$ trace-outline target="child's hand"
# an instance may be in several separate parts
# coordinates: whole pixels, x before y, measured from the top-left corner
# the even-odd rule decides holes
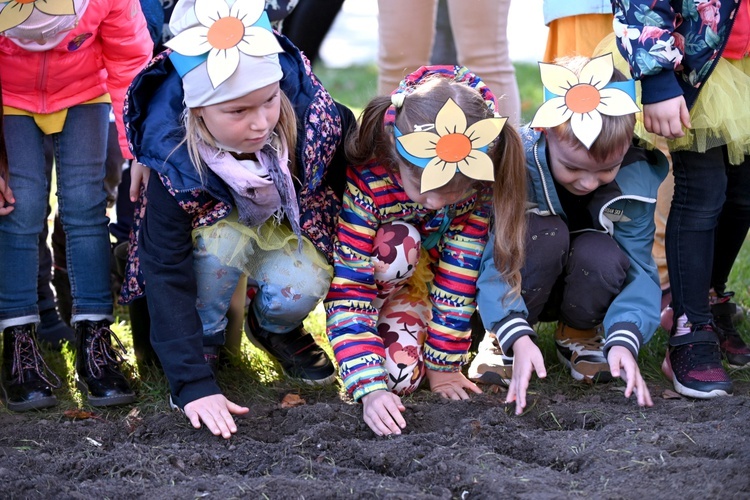
[[[663,101],[651,104],[647,104],[643,106],[643,119],[646,130],[669,139],[674,139],[682,137],[685,135],[682,129],[682,125],[687,128],[691,128],[690,117],[683,95]]]
[[[16,202],[12,192],[9,186],[6,182],[5,179],[0,176],[0,217],[8,214],[14,210],[14,207],[11,205]]]
[[[648,389],[645,382],[642,377],[637,363],[632,354],[628,349],[622,346],[613,346],[608,353],[608,360],[611,373],[613,377],[620,377],[627,383],[625,395],[628,399],[634,390],[639,406],[654,406]],[[625,373],[620,373],[622,369]]]
[[[539,378],[545,378],[547,374],[542,354],[540,350],[529,336],[524,336],[517,339],[513,345],[513,372],[506,399],[506,404],[516,400],[516,406],[515,411],[516,415],[520,415],[526,406],[526,392],[533,372],[536,372]]]
[[[145,187],[147,186],[150,175],[150,169],[144,165],[134,160],[131,163],[131,183],[129,193],[131,202],[135,203],[139,197],[141,184]]]
[[[406,423],[400,412],[405,411],[405,407],[398,396],[387,390],[377,390],[362,397],[363,407],[363,414],[365,423],[379,436],[395,434],[397,435],[401,434],[401,429],[405,428]]]
[[[201,428],[201,421],[206,424],[207,428],[216,436],[221,435],[224,439],[229,439],[237,430],[232,414],[239,415],[247,413],[250,410],[246,407],[242,407],[228,400],[221,394],[216,394],[198,399],[187,404],[184,408],[184,413],[196,429]]]
[[[465,391],[468,389],[475,393],[481,394],[482,390],[474,383],[468,379],[460,372],[437,371],[428,369],[426,373],[432,392],[435,392],[446,398],[454,400],[469,399],[469,394]]]

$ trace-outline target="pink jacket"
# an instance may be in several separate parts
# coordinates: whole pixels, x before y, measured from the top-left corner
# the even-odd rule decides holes
[[[35,113],[51,113],[77,105],[110,92],[115,115],[120,147],[125,158],[132,158],[125,135],[122,116],[125,93],[132,80],[148,62],[152,54],[153,46],[141,8],[139,0],[91,0],[78,24],[55,48],[46,51],[35,52],[24,50],[7,38],[0,36],[0,79],[2,83],[3,104]]]

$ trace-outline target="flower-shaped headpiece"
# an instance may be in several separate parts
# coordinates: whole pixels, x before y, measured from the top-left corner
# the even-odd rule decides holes
[[[545,88],[545,101],[537,111],[530,125],[531,127],[548,128],[555,127],[570,119],[573,133],[588,150],[602,130],[602,115],[620,116],[640,111],[634,99],[635,93],[634,81],[610,82],[614,69],[612,53],[591,59],[582,69],[579,76],[569,69],[556,64],[540,63],[541,80]]]
[[[395,126],[394,130],[397,150],[402,157],[411,163],[424,169],[420,185],[422,193],[442,187],[450,181],[459,171],[470,178],[482,181],[494,181],[494,168],[492,160],[486,153],[487,148],[499,135],[508,118],[498,117],[482,119],[467,128],[467,119],[460,107],[450,97],[437,114],[435,124],[417,126],[414,132],[404,134]]]
[[[169,57],[182,76],[199,66],[206,60],[206,68],[211,85],[215,89],[230,78],[241,65],[242,54],[258,58],[283,52],[271,29],[267,14],[264,11],[265,2],[261,0],[237,0],[231,5],[224,0],[186,0],[177,5],[183,9],[174,12],[170,28],[177,35],[165,44],[175,52]],[[245,75],[252,80],[254,75]]]
[[[405,78],[391,96],[392,104],[384,116],[384,126],[394,128],[397,151],[401,157],[424,170],[421,180],[421,193],[446,185],[459,172],[473,179],[485,181],[494,181],[494,165],[486,152],[489,146],[499,135],[507,119],[496,114],[497,102],[491,91],[479,77],[463,66],[423,66]],[[404,134],[395,125],[398,110],[404,103],[407,97],[422,83],[433,77],[448,78],[466,85],[476,90],[481,96],[494,117],[481,120],[468,127],[466,117],[461,109],[452,99],[448,99],[438,113],[434,124],[415,125],[415,130]]]
[[[75,15],[75,6],[73,0],[35,0],[31,1],[13,0],[4,4],[0,4],[0,33],[20,25],[30,18],[35,11],[51,16],[60,16]]]

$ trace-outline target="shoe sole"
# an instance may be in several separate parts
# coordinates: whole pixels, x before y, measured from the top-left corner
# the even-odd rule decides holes
[[[90,394],[87,385],[79,380],[76,382],[78,388],[82,394],[86,396],[89,404],[94,407],[101,407],[114,406],[134,403],[136,399],[135,393],[133,392],[117,396],[103,397],[95,397]]]
[[[595,383],[607,383],[612,381],[613,377],[609,371],[600,371],[592,376],[588,376],[576,370],[571,362],[556,349],[558,360],[568,368],[572,377],[576,380],[579,381],[589,380]]]
[[[334,382],[336,378],[336,370],[329,376],[322,379],[307,379],[293,376],[286,371],[277,360],[275,356],[268,351],[256,340],[254,336],[246,332],[244,333],[253,346],[264,352],[268,357],[278,364],[281,368],[284,375],[288,378],[305,383],[306,384],[316,386],[321,386],[328,385]]]
[[[20,403],[15,403],[9,402],[7,393],[4,387],[3,388],[4,401],[7,409],[14,412],[23,412],[33,410],[38,410],[52,407],[57,405],[57,399],[54,395],[47,397]]]

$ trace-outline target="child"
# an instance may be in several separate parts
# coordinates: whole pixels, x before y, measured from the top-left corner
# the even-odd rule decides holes
[[[723,356],[732,367],[750,366],[750,350],[733,326],[731,319],[736,307],[731,301],[733,293],[726,290],[727,279],[750,227],[750,206],[747,194],[750,189],[750,107],[746,105],[750,100],[750,0],[634,1],[613,1],[618,48],[642,88],[643,122],[637,133],[646,142],[653,145],[657,136],[665,137],[672,157],[675,186],[666,232],[666,250],[674,316],[667,353],[662,368],[678,393],[695,398],[707,398],[732,394],[732,383],[721,362]]]
[[[497,218],[495,250],[506,280],[518,281],[522,253],[524,176],[521,144],[516,131],[495,114],[497,101],[486,86],[465,68],[450,66],[423,67],[407,77],[390,97],[377,97],[364,109],[360,131],[347,148],[354,165],[347,173],[348,182],[335,243],[335,276],[326,300],[327,330],[347,391],[363,404],[364,421],[378,435],[400,434],[406,424],[401,414],[405,409],[399,397],[415,391],[426,376],[433,391],[452,399],[468,399],[467,391],[482,392],[459,371],[467,358],[470,341],[469,320],[475,308],[475,285],[480,258],[485,246],[493,204]]]
[[[204,423],[213,434],[229,438],[237,429],[232,415],[249,411],[224,398],[216,382],[214,370],[219,347],[225,342],[226,311],[241,274],[246,273],[258,290],[248,311],[248,336],[279,361],[287,375],[311,383],[328,383],[336,377],[333,365],[301,323],[327,292],[333,271],[329,263],[333,228],[343,189],[345,158],[337,149],[354,118],[348,109],[336,105],[314,76],[297,49],[283,37],[272,34],[262,0],[242,1],[186,0],[176,4],[169,27],[176,36],[166,43],[174,51],[162,53],[132,84],[126,116],[136,159],[154,171],[147,182],[147,205],[137,241],[131,241],[132,256],[124,291],[129,297],[139,294],[138,263],[142,269],[151,320],[151,341],[169,381],[173,405],[182,409],[197,429]]]
[[[152,45],[138,1],[92,0],[50,0],[46,2],[13,1],[0,3],[0,63],[4,102],[3,117],[9,167],[8,187],[12,187],[14,198],[4,200],[14,209],[0,218],[0,321],[4,345],[2,384],[8,408],[14,412],[51,406],[57,402],[52,390],[55,377],[47,373],[36,343],[36,329],[40,319],[37,304],[38,237],[46,221],[48,194],[43,143],[44,135],[51,135],[55,152],[58,202],[67,242],[67,265],[73,298],[72,320],[76,338],[76,372],[78,385],[94,407],[130,403],[136,398],[120,368],[122,346],[108,327],[114,319],[110,280],[109,238],[104,183],[104,166],[110,106],[114,111],[119,132],[121,149],[129,158],[122,121],[122,104],[128,84],[149,59]]]
[[[669,167],[662,156],[658,160],[631,146],[637,105],[623,89],[622,74],[613,72],[612,56],[608,55],[590,60],[584,57],[559,59],[559,65],[540,64],[542,80],[549,97],[521,135],[526,148],[530,205],[526,243],[526,261],[522,273],[522,297],[506,298],[509,287],[500,277],[489,248],[484,255],[478,284],[477,303],[487,334],[468,372],[471,379],[509,384],[507,402],[516,401],[516,414],[520,414],[526,405],[526,390],[533,371],[542,378],[547,375],[532,325],[540,321],[560,320],[554,337],[558,356],[576,380],[604,380],[621,375],[627,382],[626,397],[635,390],[639,405],[652,405],[650,395],[637,367],[638,348],[651,337],[658,325],[660,287],[651,255],[654,227],[653,214],[656,192]]]

